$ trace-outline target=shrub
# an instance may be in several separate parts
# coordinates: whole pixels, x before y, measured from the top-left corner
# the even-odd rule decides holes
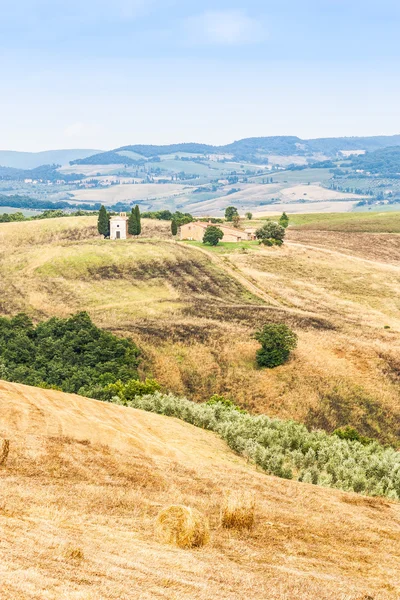
[[[235,492],[231,492],[226,495],[221,509],[221,525],[225,528],[231,528],[240,530],[245,529],[250,529],[253,527],[255,519],[255,500],[254,495],[236,491]]]
[[[109,384],[103,388],[94,392],[94,394],[91,394],[89,389],[87,395],[90,397],[94,397],[100,400],[104,400],[109,401],[113,398],[118,397],[120,404],[125,404],[129,401],[134,399],[137,396],[141,396],[153,393],[160,390],[160,386],[154,379],[147,379],[143,382],[135,379],[132,379],[125,383],[120,380],[114,383]]]
[[[279,220],[279,225],[280,225],[285,229],[288,227],[289,223],[289,218],[285,212],[283,212]]]
[[[206,404],[211,406],[217,404],[221,405],[223,407],[241,412],[242,413],[246,413],[246,411],[242,409],[238,406],[231,400],[226,398],[223,396],[216,394],[214,394],[207,402]]]
[[[262,227],[256,230],[256,238],[259,239],[263,243],[269,245],[273,245],[266,240],[268,240],[276,242],[280,242],[282,245],[285,235],[285,228],[279,224],[275,222],[271,221],[267,221]]]
[[[155,532],[157,540],[162,543],[172,544],[182,548],[192,548],[204,546],[209,540],[209,528],[207,520],[200,512],[193,508],[179,505],[173,505],[164,509],[158,514],[155,525]]]
[[[291,351],[296,348],[298,339],[296,334],[284,324],[267,324],[259,331],[254,334],[254,338],[259,341],[262,347],[257,351],[256,358],[258,366],[263,367],[273,368],[283,364],[288,360]]]
[[[354,428],[350,426],[345,427],[336,429],[333,434],[337,436],[341,439],[344,439],[354,441],[358,441],[364,445],[369,445],[367,444],[373,443],[374,440],[365,436],[363,436]]]
[[[212,246],[216,246],[218,244],[219,240],[223,239],[224,234],[223,233],[221,229],[215,226],[208,226],[204,234],[203,238],[203,242],[204,244],[208,244]]]
[[[139,396],[127,402],[128,406],[179,418],[196,426],[216,432],[224,439],[231,449],[252,461],[269,474],[348,491],[356,491],[373,496],[385,496],[391,499],[400,499],[400,454],[393,448],[380,446],[376,441],[366,446],[356,440],[341,439],[336,435],[330,435],[321,431],[309,431],[304,425],[290,421],[272,419],[265,415],[255,416],[241,413],[218,402],[214,404],[198,404],[185,399],[157,392],[153,395]]]

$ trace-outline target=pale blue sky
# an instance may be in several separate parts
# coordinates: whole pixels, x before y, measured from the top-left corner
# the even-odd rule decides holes
[[[109,148],[127,144],[190,141],[225,143],[244,137],[267,135],[296,135],[303,137],[392,134],[400,132],[400,45],[397,38],[400,25],[400,2],[392,0],[275,0],[203,0],[70,0],[64,3],[53,0],[2,0],[0,26],[1,96],[0,127],[0,149],[37,150],[66,147]]]

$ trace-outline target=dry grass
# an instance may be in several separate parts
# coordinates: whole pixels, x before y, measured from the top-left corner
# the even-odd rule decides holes
[[[183,549],[198,548],[204,546],[209,542],[209,527],[206,517],[197,510],[191,507],[176,505],[172,505],[162,510],[157,516],[155,524],[155,532],[156,538],[160,543],[171,544]]]
[[[257,600],[357,600],[368,594],[376,600],[397,599],[400,593],[400,539],[398,533],[400,504],[359,496],[266,476],[229,451],[224,443],[213,434],[174,419],[60,393],[0,382],[0,436],[13,441],[6,467],[1,472],[0,535],[0,596],[2,600],[60,599],[155,600],[229,600],[248,597]],[[210,543],[192,550],[161,544],[154,539],[154,521],[162,508],[173,503],[192,507],[209,518],[211,533]],[[252,529],[239,531],[220,527],[221,499],[225,490],[234,490],[241,494],[252,493],[257,499],[257,518]]]
[[[240,530],[247,529],[249,530],[253,528],[255,521],[255,510],[256,504],[254,494],[244,492],[232,491],[225,495],[223,504],[221,510],[221,522],[222,526],[228,529],[235,529]]]
[[[100,239],[95,232],[95,217],[76,218],[0,225],[0,314],[13,314],[24,309],[36,319],[68,315],[79,310],[87,310],[96,324],[120,335],[131,336],[143,350],[141,370],[143,376],[153,376],[168,390],[202,401],[217,393],[233,398],[243,407],[283,418],[294,418],[329,431],[350,423],[366,435],[377,436],[385,442],[397,443],[400,437],[400,410],[398,402],[400,387],[400,271],[396,252],[397,236],[390,235],[390,251],[385,244],[385,234],[360,233],[356,241],[350,242],[353,236],[337,232],[289,231],[289,241],[283,248],[221,254],[211,258],[196,249],[168,241],[169,222],[145,221],[142,234],[154,237],[120,243]],[[258,344],[251,339],[252,333],[267,321],[285,322],[299,333],[299,345],[290,362],[275,370],[257,370],[254,359]],[[303,237],[311,235],[318,235],[318,241]],[[263,300],[254,297],[258,289]]]
[[[2,439],[0,445],[0,466],[4,466],[6,462],[9,454],[10,445],[9,440],[5,439]]]

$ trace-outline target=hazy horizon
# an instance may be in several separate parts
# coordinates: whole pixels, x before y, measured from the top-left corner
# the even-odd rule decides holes
[[[39,150],[10,149],[0,147],[0,152],[9,152],[35,154],[58,151],[89,150],[93,150],[100,153],[129,145],[160,145],[160,146],[185,143],[197,143],[217,146],[215,147],[226,145],[242,139],[248,139],[254,137],[270,137],[268,136],[245,136],[242,138],[236,138],[225,141],[219,144],[215,144],[207,141],[208,140],[196,140],[192,139],[182,140],[174,140],[163,143],[154,142],[150,143],[143,141],[135,141],[124,144],[120,144],[114,147],[92,148],[79,146],[44,148]],[[369,135],[369,134],[362,135],[330,136],[321,135],[316,138],[302,137],[295,134],[277,135],[277,137],[286,137],[286,135],[292,137],[298,137],[303,140],[339,138],[357,138],[382,137],[380,136],[387,137],[400,136],[400,133],[378,134]]]
[[[0,146],[7,150],[35,152],[63,148],[113,148],[131,144],[159,144],[194,141],[219,145],[243,138],[277,135],[296,135],[304,139],[323,137],[389,135],[400,130],[400,82],[398,77],[400,52],[397,37],[400,20],[400,5],[393,0],[349,0],[305,0],[301,5],[293,0],[282,0],[279,4],[257,0],[205,0],[201,3],[181,0],[74,0],[62,5],[46,0],[17,0],[2,9],[0,44],[2,110],[0,120]]]

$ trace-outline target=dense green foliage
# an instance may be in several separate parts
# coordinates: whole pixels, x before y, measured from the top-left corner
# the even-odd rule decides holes
[[[224,234],[223,233],[221,229],[216,226],[211,225],[206,228],[203,238],[203,242],[204,244],[208,244],[212,246],[217,246],[220,240],[223,239]]]
[[[72,213],[68,213],[61,210],[46,210],[39,214],[29,217],[25,217],[22,212],[0,214],[0,223],[5,223],[21,221],[42,220],[52,218],[58,218],[76,216],[85,216],[97,214],[92,212],[79,210]]]
[[[285,228],[281,225],[275,222],[271,221],[267,221],[262,227],[256,230],[256,236],[263,244],[268,245],[282,245],[285,235]]]
[[[253,213],[249,212],[246,212],[246,215],[245,215],[248,220],[252,220],[253,216]]]
[[[188,213],[183,213],[179,211],[172,212],[168,210],[162,210],[160,211],[153,211],[143,212],[141,216],[144,218],[172,221],[172,220],[176,221],[177,225],[180,226],[195,221],[192,215]]]
[[[140,235],[139,234],[139,225],[137,221],[137,217],[136,212],[134,208],[132,208],[128,218],[128,234],[134,236]]]
[[[104,387],[99,387],[93,390],[92,391],[95,398],[105,401],[111,401],[116,400],[121,404],[126,404],[131,401],[136,397],[155,393],[160,390],[160,385],[153,379],[147,379],[144,381],[140,381],[135,379],[131,379],[125,383],[120,380],[109,384]]]
[[[358,156],[352,158],[351,163],[352,167],[357,170],[361,170],[375,174],[379,174],[383,176],[394,176],[400,174],[400,146],[395,146],[377,150],[374,152],[367,152],[366,154]]]
[[[178,232],[178,227],[177,223],[175,219],[174,218],[171,222],[171,234],[174,236],[176,236]]]
[[[275,324],[271,323],[265,325],[261,330],[255,333],[253,337],[263,346],[257,351],[256,360],[259,367],[263,367],[274,368],[285,363],[289,358],[291,351],[296,348],[298,339],[296,334],[288,327],[284,324]]]
[[[137,227],[137,235],[140,235],[142,230],[141,223],[141,216],[140,209],[138,205],[136,205],[134,210],[135,212]]]
[[[375,496],[385,496],[396,500],[400,499],[400,453],[389,447],[384,447],[375,442],[365,445],[357,441],[341,439],[336,435],[330,435],[321,431],[309,431],[304,425],[291,421],[272,419],[265,415],[255,416],[244,414],[225,402],[198,404],[185,399],[157,392],[151,395],[138,396],[129,401],[120,401],[125,405],[181,419],[196,426],[217,432],[234,451],[249,459],[269,474],[281,477],[318,485]],[[118,398],[114,398],[115,402],[120,402]]]
[[[230,206],[225,209],[225,219],[228,221],[233,221],[233,220],[235,217],[239,217],[238,209],[236,207]]]
[[[279,220],[279,225],[285,229],[288,227],[289,223],[289,218],[285,212],[283,212]]]
[[[109,237],[110,233],[110,217],[107,212],[106,208],[102,205],[99,211],[98,220],[98,233],[104,236],[104,238]]]
[[[6,380],[41,387],[54,387],[67,392],[95,396],[93,389],[97,390],[120,380],[125,383],[132,379],[138,379],[137,371],[139,351],[134,343],[126,339],[121,339],[96,327],[91,321],[87,313],[83,312],[66,319],[53,318],[35,326],[27,315],[22,314],[10,319],[0,317],[0,361],[1,377]]]

